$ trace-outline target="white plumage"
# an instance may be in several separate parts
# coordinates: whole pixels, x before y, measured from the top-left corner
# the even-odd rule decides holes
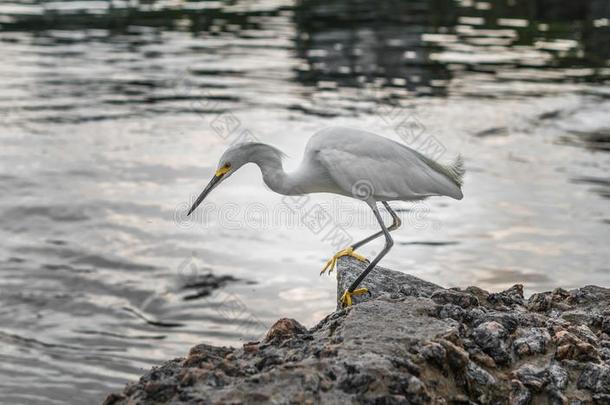
[[[416,151],[392,140],[361,130],[339,127],[334,127],[320,131],[311,138],[307,145],[303,161],[297,173],[307,180],[305,192],[316,192],[315,176],[309,176],[305,173],[320,173],[314,166],[321,165],[334,184],[334,190],[326,190],[353,197],[359,186],[370,186],[369,198],[375,201],[416,200],[432,196],[443,195],[462,200],[461,184],[464,171],[460,157],[452,166],[445,166],[435,162]],[[328,184],[325,179],[320,185]]]
[[[281,194],[292,195],[326,192],[357,198],[366,202],[372,209],[382,230],[340,251],[328,262],[322,272],[330,267],[330,273],[339,257],[349,255],[364,260],[362,256],[357,255],[354,250],[380,236],[385,235],[386,245],[344,294],[342,298],[343,305],[351,305],[351,296],[369,291],[364,288],[357,288],[360,283],[392,246],[393,242],[390,232],[400,227],[400,220],[387,201],[404,200],[418,200],[433,196],[446,196],[459,200],[463,198],[461,189],[464,172],[461,156],[452,165],[443,165],[402,144],[366,131],[341,127],[331,127],[318,132],[309,140],[301,163],[297,170],[287,174],[283,169],[282,161],[284,154],[275,147],[257,142],[239,144],[231,147],[222,155],[215,175],[196,200],[189,211],[189,215],[215,187],[247,163],[257,163],[262,173],[264,182],[273,190]],[[387,228],[378,211],[377,202],[381,202],[392,216],[394,222]]]

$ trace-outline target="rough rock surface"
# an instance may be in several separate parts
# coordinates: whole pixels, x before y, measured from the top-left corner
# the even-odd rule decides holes
[[[451,404],[610,404],[610,289],[590,286],[570,291],[558,289],[524,299],[522,286],[516,285],[505,291],[492,294],[479,288],[447,289],[405,274],[377,267],[365,281],[372,295],[355,297],[355,305],[346,309],[337,309],[309,331],[295,320],[281,319],[272,327],[263,341],[245,344],[242,348],[213,347],[203,344],[193,347],[187,357],[172,360],[146,373],[138,382],[127,385],[123,392],[109,395],[105,404],[166,403],[236,404],[262,403],[285,404],[292,403]],[[365,265],[349,257],[340,258],[338,272],[338,297]]]

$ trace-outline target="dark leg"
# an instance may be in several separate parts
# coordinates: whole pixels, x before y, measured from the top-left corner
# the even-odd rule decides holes
[[[390,214],[392,216],[393,222],[387,229],[389,231],[393,231],[397,229],[401,226],[401,221],[395,211],[391,208],[387,202],[383,201],[382,203],[386,209]],[[382,231],[380,231],[360,241],[355,243],[350,247],[354,250],[366,244],[383,235],[385,233]]]
[[[385,234],[386,243],[382,251],[371,261],[367,267],[350,286],[341,299],[343,306],[348,306],[352,304],[351,296],[365,293],[369,291],[365,288],[357,289],[358,286],[363,280],[373,269],[377,264],[387,253],[393,245],[393,240],[388,229],[385,225],[377,208],[376,203],[372,203],[371,207],[382,229],[381,233]]]
[[[384,234],[384,231],[380,231],[340,251],[327,261],[324,267],[320,273],[321,275],[328,270],[328,274],[330,275],[336,265],[338,259],[343,256],[351,256],[361,261],[366,261],[365,257],[355,253],[354,250],[375,239]],[[401,221],[397,214],[393,211],[387,202],[383,201],[382,203],[393,218],[393,222],[387,230],[392,231],[399,228],[401,225]]]

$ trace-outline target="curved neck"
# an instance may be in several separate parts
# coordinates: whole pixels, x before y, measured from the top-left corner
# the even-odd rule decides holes
[[[251,161],[259,166],[265,183],[270,189],[280,194],[287,195],[295,194],[296,187],[294,187],[291,177],[284,171],[282,161],[282,154],[279,150],[267,145],[262,144],[260,145],[263,149],[262,153],[257,153],[255,157],[253,157]]]

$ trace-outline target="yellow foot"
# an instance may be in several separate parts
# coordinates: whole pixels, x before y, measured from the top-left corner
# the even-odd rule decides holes
[[[352,305],[352,296],[359,295],[361,295],[369,293],[368,289],[366,288],[359,288],[354,290],[354,291],[350,293],[347,289],[342,296],[340,300],[343,308],[347,307]]]
[[[351,256],[361,261],[365,261],[367,259],[363,256],[359,255],[355,253],[352,247],[347,248],[342,250],[335,254],[332,258],[328,260],[323,269],[321,270],[320,275],[324,274],[328,269],[329,276],[336,266],[337,261],[340,257],[345,256]]]

